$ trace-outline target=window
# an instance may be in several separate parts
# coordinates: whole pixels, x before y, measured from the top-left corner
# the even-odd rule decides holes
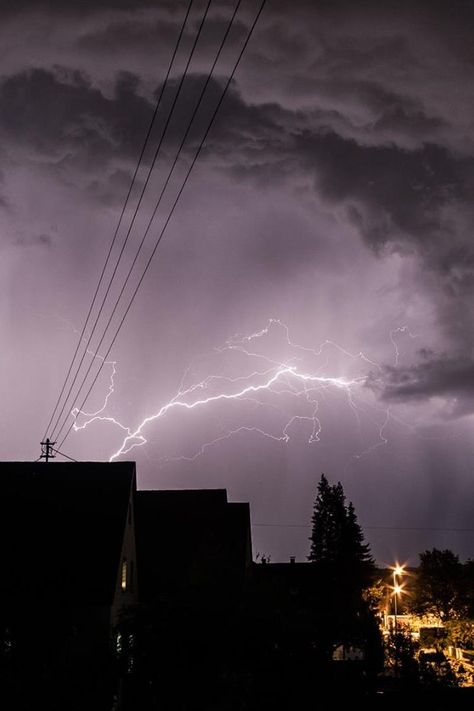
[[[121,574],[121,585],[122,591],[126,592],[128,585],[128,569],[127,560],[123,559],[122,563]]]

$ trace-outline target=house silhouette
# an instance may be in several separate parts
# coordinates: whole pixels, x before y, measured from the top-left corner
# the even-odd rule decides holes
[[[52,463],[4,462],[0,464],[0,483],[3,504],[0,519],[1,572],[0,607],[1,675],[3,679],[2,699],[7,709],[26,708],[46,700],[49,708],[102,708],[115,683],[109,652],[112,631],[124,610],[137,602],[136,565],[134,522],[135,465],[131,462],[110,463]]]
[[[226,490],[136,491],[135,463],[3,462],[0,467],[3,506],[0,521],[1,570],[0,605],[0,702],[11,711],[46,704],[49,709],[110,709],[115,695],[117,708],[133,708],[141,675],[150,673],[144,689],[154,680],[162,680],[154,664],[154,650],[167,657],[176,638],[179,642],[178,655],[188,648],[190,664],[215,634],[223,640],[230,637],[224,632],[231,613],[242,600],[252,565],[249,504],[228,503]],[[140,631],[141,620],[156,635],[150,648]],[[137,642],[153,664],[148,668],[138,661],[136,649]]]
[[[226,489],[210,490],[188,490],[138,491],[136,497],[136,527],[140,597],[141,601],[148,603],[158,599],[182,597],[195,600],[204,597],[215,602],[224,597],[229,601],[242,594],[243,586],[251,570],[252,559],[249,504],[245,503],[228,503]]]

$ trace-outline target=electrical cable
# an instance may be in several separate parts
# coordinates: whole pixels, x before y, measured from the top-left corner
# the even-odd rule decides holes
[[[474,533],[474,528],[449,528],[427,527],[379,526],[364,526],[360,526],[365,530],[376,530],[399,531],[418,531],[437,532]],[[276,523],[252,523],[252,527],[266,527],[310,529],[312,528],[311,524],[298,524]]]
[[[89,389],[78,410],[78,412],[82,410],[97,380],[104,365],[105,361],[117,338],[148,270],[182,193],[186,185],[193,168],[199,156],[225,96],[229,86],[233,78],[265,5],[266,0],[262,0],[258,11],[247,34],[244,42],[229,76],[203,136],[200,142],[199,146],[187,171],[183,182],[172,205],[167,218],[158,236],[157,240],[127,307],[104,357],[104,360],[95,376]],[[61,447],[73,428],[75,419],[68,429],[59,446]]]
[[[65,389],[80,347],[82,341],[100,289],[123,219],[143,158],[163,97],[165,89],[168,83],[170,74],[183,36],[185,28],[194,0],[190,0],[180,30],[160,91],[151,120],[149,124],[141,150],[125,200],[120,215],[99,279],[96,289],[84,323],[74,354],[71,361],[63,384],[44,434],[43,439],[44,440],[51,425],[58,408]]]
[[[157,147],[144,184],[141,191],[140,197],[136,206],[123,243],[101,304],[83,354],[78,366],[74,377],[69,388],[65,401],[53,427],[52,437],[55,437],[56,429],[65,409],[70,395],[76,381],[85,358],[98,323],[108,297],[114,279],[126,247],[154,167],[179,96],[198,42],[204,26],[212,0],[208,1],[197,32],[188,58],[164,126],[162,130],[159,142]],[[95,350],[96,351],[100,348],[100,344]]]
[[[193,124],[195,118],[201,106],[204,95],[212,77],[216,65],[219,59],[227,38],[231,29],[235,17],[241,4],[242,0],[238,0],[228,24],[226,31],[221,41],[215,58],[206,80],[202,88],[185,132],[183,136],[157,201],[133,260],[116,301],[96,350],[99,351],[123,295],[152,224],[182,151]],[[91,370],[94,364],[94,360],[92,360],[85,374],[74,399],[72,405],[76,402]],[[57,432],[53,435],[58,439],[69,417],[69,413],[66,413],[65,419]]]
[[[51,447],[52,451],[53,451],[69,460],[73,462],[78,462],[78,460],[74,459],[55,448]]]

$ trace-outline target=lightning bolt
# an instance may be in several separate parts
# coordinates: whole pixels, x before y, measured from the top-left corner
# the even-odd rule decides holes
[[[191,410],[219,401],[230,400],[239,400],[250,394],[254,394],[264,390],[272,390],[277,383],[285,380],[286,375],[293,379],[307,383],[313,383],[321,387],[331,385],[337,388],[346,389],[361,383],[361,379],[346,380],[340,377],[333,377],[317,376],[299,372],[294,365],[280,368],[261,383],[248,385],[233,393],[225,392],[197,399],[191,402],[186,402],[186,397],[192,392],[205,389],[207,384],[205,381],[193,386],[186,391],[180,392],[168,403],[164,405],[154,414],[145,418],[136,430],[127,435],[119,449],[111,456],[110,461],[112,461],[121,455],[126,454],[135,447],[146,442],[142,433],[144,428],[151,423],[163,417],[170,410],[174,408],[183,408]],[[314,423],[317,419],[315,414],[311,417],[294,416],[285,427],[281,439],[288,441],[288,435],[286,431],[295,419],[311,419]],[[320,424],[317,433],[314,428],[309,441],[317,441],[320,429]],[[211,376],[207,381],[213,380],[216,376]]]
[[[129,429],[113,418],[102,414],[106,411],[110,397],[114,394],[115,388],[114,378],[117,373],[117,361],[106,361],[100,356],[88,350],[88,353],[101,360],[107,365],[111,366],[110,382],[109,383],[108,390],[102,405],[97,411],[90,413],[74,408],[71,413],[75,420],[73,427],[76,432],[86,428],[86,427],[95,422],[105,421],[112,422],[121,429],[129,433]],[[80,415],[87,419],[81,424],[77,424],[78,415]]]
[[[253,433],[277,442],[287,443],[295,426],[306,421],[310,426],[308,445],[321,441],[323,427],[319,414],[320,402],[331,392],[339,391],[344,394],[359,428],[364,417],[378,430],[378,439],[365,450],[352,456],[359,458],[388,443],[386,430],[392,418],[390,409],[367,401],[362,395],[370,372],[383,369],[379,363],[361,351],[353,353],[332,341],[326,340],[316,348],[300,345],[291,339],[288,326],[279,319],[269,319],[264,328],[249,334],[235,334],[221,346],[212,350],[220,358],[233,353],[243,357],[252,367],[246,366],[244,374],[233,377],[223,374],[211,374],[193,381],[196,358],[184,372],[176,394],[168,401],[149,414],[134,428],[126,425],[106,412],[114,390],[114,380],[117,374],[116,361],[106,361],[111,368],[109,386],[101,407],[96,412],[72,411],[74,431],[79,432],[96,423],[109,423],[125,434],[120,445],[110,457],[112,461],[147,443],[146,431],[173,411],[208,410],[220,403],[249,402],[257,408],[272,409],[283,416],[285,423],[276,433],[257,425],[244,425],[224,430],[215,438],[205,442],[190,456],[161,457],[163,461],[195,460],[212,447],[241,433]],[[363,367],[363,371],[350,376],[327,374],[334,351]],[[395,365],[398,365],[400,354],[395,338],[398,333],[407,333],[414,338],[405,325],[389,331],[389,338],[395,350]],[[284,358],[265,352],[273,346],[267,342],[277,336],[279,345],[290,352]],[[292,401],[301,409],[297,414],[290,414],[284,406],[287,401]]]

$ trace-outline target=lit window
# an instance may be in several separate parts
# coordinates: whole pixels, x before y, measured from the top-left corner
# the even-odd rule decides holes
[[[121,585],[122,591],[126,591],[127,590],[128,582],[128,568],[126,559],[125,558],[122,562],[121,575]]]

